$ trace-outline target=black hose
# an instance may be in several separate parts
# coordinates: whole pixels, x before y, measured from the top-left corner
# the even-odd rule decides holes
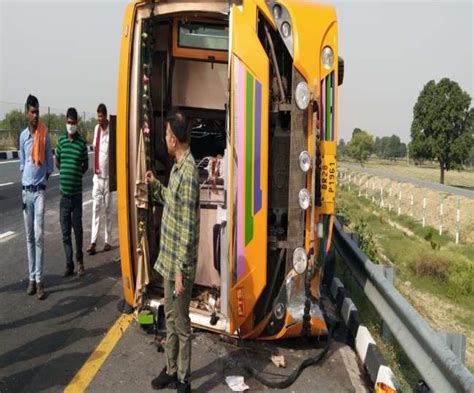
[[[306,359],[289,375],[281,376],[282,380],[278,381],[263,376],[263,372],[256,369],[248,363],[240,365],[244,368],[243,369],[250,373],[253,377],[261,383],[271,388],[284,389],[292,385],[297,379],[305,368],[309,367],[309,366],[318,364],[324,357],[328,353],[329,348],[336,325],[335,325],[330,328],[328,335],[327,342],[324,348],[318,355],[314,357],[310,357]],[[238,329],[238,334],[241,341],[240,332]]]

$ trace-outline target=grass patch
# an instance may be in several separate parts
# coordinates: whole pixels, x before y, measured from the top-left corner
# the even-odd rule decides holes
[[[441,283],[446,283],[451,275],[452,266],[449,259],[444,255],[431,251],[429,252],[421,252],[415,255],[409,262],[408,266],[412,273],[417,276],[428,276]]]

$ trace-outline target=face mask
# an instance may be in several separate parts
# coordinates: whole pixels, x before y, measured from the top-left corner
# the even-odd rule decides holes
[[[71,135],[75,134],[77,130],[77,126],[75,125],[66,124],[67,131],[69,135]]]

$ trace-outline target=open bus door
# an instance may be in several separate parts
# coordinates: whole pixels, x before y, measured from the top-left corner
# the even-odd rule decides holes
[[[229,166],[229,258],[228,287],[230,334],[235,333],[237,329],[244,335],[252,330],[253,326],[252,312],[265,287],[267,278],[267,220],[268,186],[268,134],[269,60],[254,28],[250,23],[255,23],[257,15],[246,15],[246,13],[257,13],[257,7],[244,7],[232,4],[230,10],[230,44],[229,55],[230,101],[229,121],[230,129],[228,150],[230,155]]]

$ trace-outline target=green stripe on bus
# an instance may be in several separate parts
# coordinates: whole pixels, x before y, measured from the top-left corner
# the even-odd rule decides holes
[[[326,130],[325,128],[326,134],[325,139],[327,142],[330,138],[330,128],[331,116],[330,112],[331,100],[331,79],[329,74],[326,78]]]
[[[253,159],[253,148],[252,144],[253,140],[253,111],[254,103],[253,105],[254,93],[254,78],[247,70],[246,85],[246,126],[245,133],[246,143],[245,176],[245,247],[253,238],[253,228],[252,205],[252,195],[253,173],[252,169]]]

